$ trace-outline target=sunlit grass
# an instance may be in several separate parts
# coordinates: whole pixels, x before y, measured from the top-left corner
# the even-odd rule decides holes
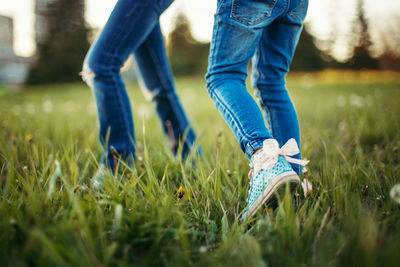
[[[266,266],[271,265],[304,266],[397,266],[400,259],[400,205],[390,199],[390,189],[400,182],[400,83],[398,74],[382,73],[326,72],[312,74],[295,74],[288,77],[288,85],[301,122],[303,155],[310,161],[308,177],[313,185],[313,193],[306,200],[300,188],[298,206],[287,194],[281,201],[280,207],[275,211],[262,210],[248,223],[240,224],[238,219],[245,205],[248,187],[248,162],[206,93],[204,79],[200,77],[177,79],[179,94],[197,132],[204,151],[204,158],[192,157],[184,163],[172,156],[151,103],[146,102],[136,84],[128,84],[135,118],[138,151],[136,168],[122,166],[116,178],[108,174],[102,193],[90,189],[91,178],[98,168],[101,150],[97,140],[98,130],[96,108],[89,89],[82,84],[56,85],[30,88],[18,93],[1,92],[0,99],[0,258],[3,266],[41,265],[64,266],[125,265]]]

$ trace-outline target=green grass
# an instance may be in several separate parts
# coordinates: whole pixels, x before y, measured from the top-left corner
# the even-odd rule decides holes
[[[179,93],[198,134],[204,153],[203,159],[196,158],[183,162],[171,156],[167,139],[163,134],[151,103],[146,102],[136,84],[128,85],[134,111],[138,151],[137,172],[123,166],[117,178],[107,177],[104,193],[99,193],[89,189],[90,181],[98,166],[101,150],[97,140],[98,128],[95,106],[89,89],[82,84],[56,85],[30,88],[18,93],[3,92],[0,96],[0,232],[0,261],[2,266],[100,266],[104,265],[239,266],[398,266],[400,259],[400,206],[389,197],[389,190],[400,181],[400,82],[398,74],[364,73],[328,73],[315,74],[296,74],[289,77],[288,84],[301,122],[303,155],[310,160],[308,176],[314,187],[313,194],[306,199],[299,188],[299,204],[295,207],[291,197],[286,194],[277,209],[272,213],[262,209],[249,223],[241,224],[237,220],[244,208],[248,187],[248,162],[240,150],[235,139],[207,95],[202,77],[177,79]],[[181,200],[177,196],[177,190],[181,185],[186,192]]]

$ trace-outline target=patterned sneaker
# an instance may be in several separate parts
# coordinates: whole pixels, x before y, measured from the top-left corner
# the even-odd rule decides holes
[[[249,171],[250,184],[249,195],[247,201],[247,206],[241,218],[242,222],[253,216],[256,212],[264,203],[271,204],[276,204],[276,199],[275,194],[277,190],[289,182],[292,191],[295,191],[300,183],[300,179],[288,162],[299,164],[303,166],[307,164],[309,161],[296,159],[289,157],[300,153],[295,139],[290,139],[280,150],[278,143],[275,139],[268,139],[263,142],[263,148],[259,150],[252,156],[250,165],[252,169]]]

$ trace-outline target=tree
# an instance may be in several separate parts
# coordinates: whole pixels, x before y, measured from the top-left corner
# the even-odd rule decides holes
[[[324,68],[325,63],[322,57],[322,51],[317,48],[314,42],[314,38],[308,31],[305,26],[301,34],[298,45],[290,67],[291,70],[298,71],[311,71],[320,70]]]
[[[357,15],[356,19],[354,23],[354,31],[353,29],[354,37],[353,42],[354,48],[352,57],[348,60],[347,64],[350,68],[355,69],[378,69],[379,64],[377,59],[373,58],[370,54],[371,42],[369,32],[368,23],[365,17],[364,12],[364,0],[358,0],[357,5]]]
[[[176,18],[173,31],[169,34],[168,52],[172,68],[175,75],[182,75],[205,74],[207,69],[209,48],[209,43],[202,43],[194,39],[193,35],[192,35],[189,21],[183,13],[179,13]]]
[[[26,83],[32,84],[58,82],[69,82],[79,80],[79,75],[84,57],[89,47],[88,36],[89,31],[84,19],[84,0],[55,0],[51,1],[47,1],[45,8],[41,10],[39,15],[43,18],[45,27],[44,37],[38,40],[36,60],[32,66]]]
[[[400,26],[400,17],[392,17],[385,26],[381,28],[380,36],[380,40],[382,51],[378,59],[380,68],[390,70],[395,70],[400,71],[400,36],[399,32]]]

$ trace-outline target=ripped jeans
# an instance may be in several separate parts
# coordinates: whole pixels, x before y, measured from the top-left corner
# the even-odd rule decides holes
[[[288,71],[302,28],[302,23],[306,15],[309,0],[218,0],[218,4],[214,24],[212,40],[210,50],[208,73],[206,74],[208,92],[216,106],[235,135],[243,151],[250,160],[253,153],[262,147],[264,139],[275,138],[281,146],[293,137],[300,146],[299,125],[296,112],[285,85],[285,76]],[[253,56],[253,87],[256,92],[264,117],[257,104],[246,89],[247,67],[250,60]],[[291,165],[298,174],[302,170],[296,165]],[[300,158],[300,153],[294,157]]]
[[[170,5],[173,0],[119,0],[116,5],[100,35],[91,47],[85,58],[82,77],[92,89],[96,101],[100,128],[100,141],[104,148],[103,162],[113,170],[119,158],[132,164],[135,159],[135,139],[133,118],[129,98],[119,70],[132,52],[133,53],[143,81],[153,100],[164,131],[171,138],[171,147],[175,155],[178,151],[178,147],[181,143],[182,158],[188,155],[196,137],[177,95],[172,72],[166,53],[164,40],[159,23],[159,15]]]

